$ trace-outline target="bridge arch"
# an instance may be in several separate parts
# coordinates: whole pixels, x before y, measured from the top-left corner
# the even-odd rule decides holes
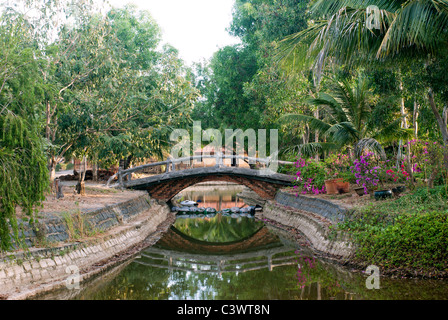
[[[205,156],[176,159],[171,159],[161,162],[149,164],[125,170],[120,169],[115,175],[110,178],[107,184],[108,186],[114,178],[118,178],[118,187],[140,190],[146,190],[153,198],[168,201],[183,190],[200,182],[217,181],[222,181],[231,182],[246,186],[255,192],[261,197],[268,200],[272,200],[280,188],[286,186],[292,186],[292,182],[295,177],[270,171],[273,160],[269,158],[264,159],[245,157],[234,155],[230,156],[221,154],[217,154],[212,157],[216,159],[216,165],[212,167],[195,168],[176,171],[175,164],[184,161],[202,160]],[[241,159],[263,164],[266,167],[262,170],[223,166],[223,159],[230,159],[234,160]],[[160,166],[162,165],[166,166],[166,173],[136,180],[131,180],[132,174],[150,167]],[[277,165],[292,165],[295,163],[284,161],[274,160]]]
[[[261,175],[259,170],[240,168],[218,167],[210,167],[208,168],[200,168],[171,172],[147,178],[122,182],[125,188],[140,190],[146,190],[152,198],[168,201],[183,190],[194,185],[202,182],[219,181],[231,182],[248,187],[255,192],[261,197],[268,200],[274,199],[277,192],[280,188],[292,185],[293,176],[281,174]]]
[[[246,186],[256,193],[261,197],[265,199],[273,199],[277,191],[280,186],[267,183],[263,183],[258,181],[243,177],[222,176],[214,175],[199,177],[179,179],[169,183],[162,183],[153,186],[147,189],[151,197],[168,201],[187,188],[203,182],[228,182]]]

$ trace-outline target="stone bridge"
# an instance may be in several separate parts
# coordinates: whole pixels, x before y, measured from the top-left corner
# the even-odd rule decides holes
[[[176,195],[183,190],[198,183],[212,181],[221,181],[230,182],[246,186],[255,192],[261,197],[268,200],[274,199],[276,194],[279,189],[287,186],[292,186],[294,176],[277,173],[269,170],[269,165],[273,162],[269,159],[263,159],[235,156],[222,156],[216,159],[217,164],[212,167],[204,167],[180,170],[175,171],[175,164],[186,160],[186,159],[172,159],[162,162],[150,164],[126,170],[121,170],[109,180],[108,185],[113,178],[118,178],[118,186],[124,188],[148,191],[151,197],[160,200],[169,201]],[[223,158],[246,159],[256,162],[264,163],[267,169],[263,169],[259,170],[255,169],[243,168],[233,166],[229,167],[223,165]],[[159,166],[164,164],[167,168],[165,173],[134,180],[130,179],[132,173],[135,173],[149,167]],[[277,161],[276,164],[281,165],[293,165],[293,162]],[[193,160],[197,157],[192,157],[187,160]]]

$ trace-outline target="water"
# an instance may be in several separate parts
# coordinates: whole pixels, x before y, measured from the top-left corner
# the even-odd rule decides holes
[[[300,244],[290,240],[285,232],[269,226],[251,216],[237,217],[218,215],[211,217],[178,219],[171,229],[154,246],[142,250],[139,254],[122,264],[81,285],[81,290],[61,290],[37,298],[40,299],[113,300],[294,300],[302,299],[313,300],[357,300],[378,299],[389,300],[424,299],[428,300],[448,299],[448,281],[431,280],[390,279],[380,276],[380,289],[367,289],[366,282],[367,276],[315,256]],[[180,195],[179,199],[201,200],[200,206],[222,208],[245,205],[236,195],[242,188],[223,188],[201,187],[194,191],[190,189]]]

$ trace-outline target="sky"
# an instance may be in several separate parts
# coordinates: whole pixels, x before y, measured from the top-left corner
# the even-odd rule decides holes
[[[140,9],[149,11],[162,30],[162,42],[170,44],[179,50],[180,57],[188,64],[211,58],[214,52],[223,46],[239,43],[239,39],[230,36],[226,30],[230,25],[232,17],[232,8],[234,4],[235,0],[109,0],[110,4],[115,7],[122,7],[128,3],[134,3]]]

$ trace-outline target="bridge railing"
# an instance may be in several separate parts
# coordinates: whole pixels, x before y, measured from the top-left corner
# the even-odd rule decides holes
[[[152,163],[147,164],[124,170],[120,168],[117,173],[110,177],[107,183],[107,186],[110,186],[111,182],[117,178],[118,178],[118,184],[122,186],[126,178],[130,180],[133,174],[144,170],[148,168],[163,166],[165,166],[165,173],[176,171],[176,164],[185,163],[191,163],[191,162],[199,159],[201,163],[205,159],[215,159],[216,161],[215,167],[224,167],[224,159],[241,160],[246,161],[252,164],[260,163],[265,165],[267,168],[274,161],[279,165],[293,165],[294,162],[275,160],[271,158],[258,158],[245,156],[235,155],[227,155],[220,153],[213,155],[207,155],[195,156],[180,158],[170,158],[164,161]]]

